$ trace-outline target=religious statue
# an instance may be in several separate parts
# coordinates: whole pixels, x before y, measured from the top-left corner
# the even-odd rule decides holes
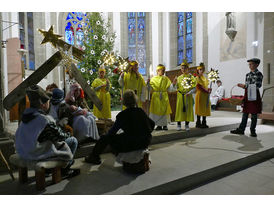
[[[231,41],[233,41],[237,33],[236,28],[236,18],[234,12],[227,12],[225,13],[226,19],[226,29],[225,33],[227,34]]]

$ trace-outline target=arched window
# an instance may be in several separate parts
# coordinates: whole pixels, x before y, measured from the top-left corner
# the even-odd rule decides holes
[[[146,75],[146,48],[145,33],[146,29],[145,18],[146,17],[145,12],[128,12],[128,52],[129,60],[137,60],[139,63],[139,70],[140,74],[145,75]]]
[[[192,58],[193,50],[192,52],[193,45],[192,26],[192,12],[178,12],[177,24],[178,26],[178,59],[178,65],[182,63],[183,59],[187,59],[188,63],[192,63],[193,59]]]
[[[25,55],[28,55],[29,61],[29,65],[28,64],[27,66],[27,61],[25,56],[23,57],[24,63],[25,68],[29,67],[30,70],[35,70],[35,62],[34,43],[34,38],[33,19],[33,12],[19,12],[19,16],[20,30],[19,35],[20,33],[20,41],[21,43],[20,48],[23,49],[27,49],[28,47],[28,53]],[[26,23],[27,25],[27,31],[24,30],[25,26]],[[25,34],[26,35],[28,36],[27,41],[29,42],[26,42],[26,38]],[[27,18],[25,18],[25,15],[27,15]],[[27,22],[24,21],[27,20]]]
[[[69,12],[66,19],[65,36],[65,41],[70,44],[73,45],[78,48],[83,49],[83,44],[84,36],[83,29],[83,25],[87,25],[88,18],[86,13],[78,12]]]

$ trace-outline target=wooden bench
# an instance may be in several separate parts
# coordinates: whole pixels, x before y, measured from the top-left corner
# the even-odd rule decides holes
[[[37,161],[23,160],[25,159],[20,158],[18,154],[12,154],[9,159],[10,163],[18,167],[19,171],[19,181],[20,183],[24,183],[28,181],[28,169],[32,169],[35,170],[36,189],[39,190],[44,190],[46,185],[45,178],[45,169],[52,169],[52,182],[55,184],[61,181],[62,180],[61,173],[61,168],[63,168],[67,166],[67,162],[65,161],[57,160]]]

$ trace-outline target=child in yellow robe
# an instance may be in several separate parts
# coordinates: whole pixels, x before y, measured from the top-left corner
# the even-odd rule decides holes
[[[209,96],[211,92],[211,88],[208,88],[209,80],[203,75],[205,70],[204,66],[200,66],[198,67],[197,68],[197,78],[196,76],[197,81],[195,101],[195,113],[197,116],[196,127],[199,128],[208,128],[208,126],[206,123],[206,116],[210,116],[211,114],[211,105],[209,100]],[[200,117],[202,116],[203,117],[202,124]]]
[[[132,61],[130,62],[129,71],[127,72],[122,72],[120,76],[118,81],[121,87],[122,87],[122,91],[127,91],[125,90],[130,89],[134,91],[138,98],[138,107],[142,108],[142,102],[145,102],[145,95],[146,89],[145,91],[146,85],[143,77],[138,71],[138,62],[136,61]],[[125,107],[122,108],[125,109]]]
[[[100,67],[98,73],[99,71],[99,77],[94,80],[92,84],[92,87],[95,89],[96,93],[96,94],[102,103],[103,106],[101,112],[94,104],[94,110],[93,112],[95,116],[99,119],[110,119],[111,117],[110,95],[109,91],[111,87],[111,85],[109,81],[105,76],[106,71],[104,67]]]
[[[193,108],[194,102],[192,94],[195,92],[196,83],[196,79],[193,75],[189,73],[189,66],[187,62],[183,62],[181,65],[181,69],[182,75],[181,75],[177,78],[176,76],[174,80],[173,81],[173,88],[178,90],[177,91],[177,99],[176,108],[175,121],[177,121],[177,131],[181,130],[181,121],[185,121],[185,130],[188,131],[190,130],[189,126],[189,122],[194,122],[194,115]],[[183,80],[187,80],[189,85],[189,88],[185,88],[182,84]]]
[[[157,125],[156,130],[168,130],[167,125],[167,123],[168,115],[172,113],[169,101],[168,93],[167,92],[171,84],[171,82],[169,78],[165,76],[164,77],[165,70],[165,66],[161,64],[160,63],[157,67],[157,76],[153,77],[150,81],[150,85],[152,89],[152,96],[150,106],[150,117],[155,123]]]

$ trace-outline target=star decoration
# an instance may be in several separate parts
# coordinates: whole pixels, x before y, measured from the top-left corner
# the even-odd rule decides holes
[[[50,42],[55,48],[59,39],[60,38],[63,36],[56,34],[53,33],[53,27],[52,25],[48,31],[47,31],[39,29],[38,30],[44,37],[44,38],[41,43],[42,44],[46,44],[44,43]]]
[[[58,48],[59,52],[60,51],[62,58],[61,64],[67,69],[69,69],[70,68],[72,63],[77,64],[78,62],[77,60],[73,59],[72,50],[72,45],[67,52],[62,49],[63,48]]]

